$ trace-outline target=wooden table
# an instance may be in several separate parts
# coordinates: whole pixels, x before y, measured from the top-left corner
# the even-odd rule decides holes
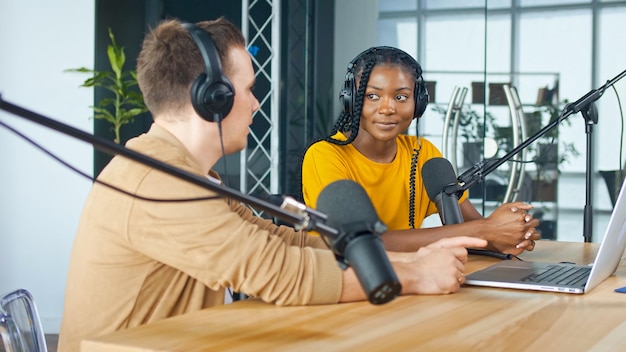
[[[626,265],[622,263],[615,274],[585,295],[525,291],[467,286],[452,295],[404,296],[386,304],[377,306],[366,302],[304,307],[280,307],[255,300],[248,300],[167,319],[142,326],[83,341],[82,351],[202,351],[206,350],[235,351],[405,351],[409,350],[432,351],[541,351],[605,351],[626,350],[626,295],[614,292],[615,288],[626,286]],[[525,260],[572,261],[581,264],[593,262],[598,244],[540,241],[533,252],[521,255]],[[472,256],[467,266],[468,273],[497,261],[497,259]]]

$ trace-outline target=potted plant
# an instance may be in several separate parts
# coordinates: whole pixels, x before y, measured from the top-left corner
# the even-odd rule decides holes
[[[537,171],[533,180],[532,199],[542,201],[556,201],[556,185],[558,177],[558,165],[567,162],[573,157],[577,157],[579,153],[573,143],[559,142],[558,137],[558,127],[555,127],[542,136],[539,140],[527,147],[527,151],[535,165]],[[470,105],[464,105],[461,110],[458,134],[463,140],[464,167],[470,167],[482,158],[483,138],[492,137],[498,145],[498,150],[502,153],[513,149],[513,131],[511,126],[499,126],[491,113],[487,111],[484,118],[482,114],[472,109]],[[564,101],[560,105],[548,104],[539,106],[533,111],[525,114],[528,136],[534,135],[545,125],[544,121],[547,114],[550,123],[559,117],[561,111],[560,107],[568,102]],[[431,109],[445,115],[447,110],[443,107],[436,105]],[[569,120],[564,120],[564,123],[570,124]]]
[[[487,112],[485,118],[475,110],[472,109],[470,105],[463,105],[460,112],[458,135],[462,138],[463,152],[463,167],[470,167],[482,159],[483,151],[483,139],[485,135],[494,125],[494,116]],[[445,116],[447,111],[445,108],[439,105],[433,105],[432,110],[437,112]]]
[[[137,84],[136,70],[124,70],[126,59],[124,48],[119,46],[116,41],[112,31],[109,27],[108,32],[111,43],[107,49],[107,53],[111,71],[98,71],[86,68],[68,69],[64,71],[68,72],[91,73],[91,77],[85,80],[80,86],[83,87],[99,87],[107,90],[112,93],[111,97],[101,99],[95,106],[91,106],[94,111],[94,118],[107,120],[111,125],[115,135],[114,142],[120,144],[120,131],[123,125],[133,122],[136,116],[147,111],[142,94],[135,88]]]
[[[484,115],[478,111],[473,109],[471,104],[462,105],[459,116],[458,129],[458,137],[462,142],[462,149],[463,163],[461,167],[465,169],[469,168],[485,158],[490,158],[495,155],[484,155],[490,152],[488,147],[485,151],[485,138],[496,140],[493,138],[495,127],[495,117],[487,110]],[[469,189],[470,198],[481,198],[484,194],[487,200],[497,200],[502,198],[506,190],[506,186],[489,179],[474,186]],[[445,118],[447,109],[439,105],[433,105],[432,110],[441,114]],[[499,179],[501,173],[497,171],[491,176],[495,179]]]
[[[535,163],[537,172],[533,184],[533,199],[541,201],[556,201],[556,186],[559,170],[559,165],[570,161],[570,158],[579,156],[580,154],[573,143],[566,143],[559,140],[559,125],[549,130],[537,140],[536,145],[531,145],[529,149],[534,153],[533,163]],[[538,107],[535,111],[525,114],[528,132],[528,136],[533,136],[542,128],[558,119],[561,113],[561,107],[568,103],[565,99],[561,104],[546,104]],[[547,125],[543,123],[546,114],[549,118]],[[570,120],[564,120],[560,123],[571,124]]]

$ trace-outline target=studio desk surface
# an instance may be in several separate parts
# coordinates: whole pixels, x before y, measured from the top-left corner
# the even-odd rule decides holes
[[[375,305],[365,302],[299,307],[280,307],[252,299],[213,308],[82,341],[82,351],[247,351],[517,351],[626,351],[626,294],[613,292],[616,288],[626,286],[626,266],[622,260],[616,273],[585,295],[464,286],[458,293],[446,295],[403,296],[383,305]],[[533,252],[520,255],[525,260],[546,261],[571,261],[581,264],[592,263],[599,244],[540,241]],[[471,256],[466,272],[472,272],[498,261],[494,258]]]

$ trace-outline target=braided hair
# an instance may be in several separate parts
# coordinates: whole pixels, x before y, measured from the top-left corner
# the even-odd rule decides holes
[[[354,107],[351,112],[342,111],[330,134],[324,140],[337,145],[346,145],[352,143],[358,134],[362,109],[365,93],[371,72],[375,66],[383,65],[396,66],[411,74],[416,82],[420,79],[422,72],[421,67],[417,64],[413,58],[403,51],[399,49],[391,47],[373,47],[362,53],[353,60],[349,69],[348,75],[352,74],[354,76],[346,79],[359,79],[358,89],[356,89],[354,100]],[[339,140],[332,137],[338,132],[349,133],[347,140]],[[417,84],[414,90],[414,100],[417,101]]]

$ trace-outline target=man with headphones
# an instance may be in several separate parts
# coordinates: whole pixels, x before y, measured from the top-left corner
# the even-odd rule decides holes
[[[221,198],[218,194],[117,155],[100,174],[89,195],[78,227],[70,260],[59,349],[63,351],[78,350],[81,339],[139,325],[221,304],[228,298],[227,292],[239,292],[281,305],[325,304],[367,299],[352,269],[341,271],[333,254],[319,237],[309,235],[255,216],[248,208],[234,200]],[[223,18],[194,25],[172,20],[162,22],[146,36],[138,59],[137,76],[139,85],[155,122],[148,132],[129,141],[127,147],[189,172],[220,182],[219,175],[210,170],[222,156],[245,149],[253,113],[260,107],[252,91],[256,79],[241,31]],[[403,294],[440,294],[456,292],[463,281],[463,270],[467,255],[463,247],[486,245],[480,239],[458,238],[440,242],[411,254],[388,253],[401,284]],[[102,182],[124,190],[126,194],[105,186]]]
[[[514,255],[534,248],[534,241],[540,237],[535,228],[539,222],[524,212],[533,206],[519,202],[502,205],[486,218],[482,217],[467,198],[466,191],[459,201],[465,223],[431,228],[420,228],[425,217],[437,213],[436,205],[429,198],[421,178],[421,168],[430,158],[442,157],[441,152],[427,139],[405,134],[413,120],[421,118],[428,103],[428,94],[423,80],[421,66],[407,53],[397,48],[383,46],[368,48],[349,63],[344,85],[340,93],[343,111],[329,136],[312,144],[305,153],[302,166],[302,195],[306,204],[315,209],[318,196],[325,187],[337,180],[348,179],[359,183],[368,194],[381,220],[390,229],[381,236],[387,250],[400,251],[414,251],[439,239],[460,236],[476,237],[488,240],[489,250]]]

